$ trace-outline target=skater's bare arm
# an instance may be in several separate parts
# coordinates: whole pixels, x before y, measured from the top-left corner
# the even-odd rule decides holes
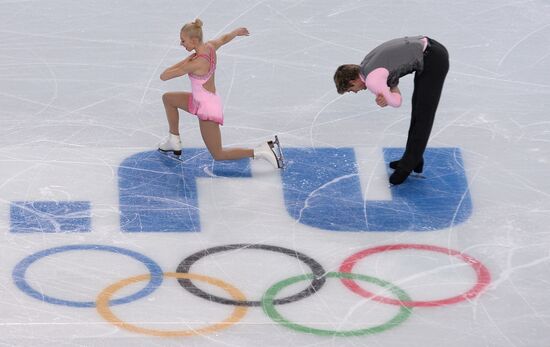
[[[193,54],[188,57],[182,61],[168,68],[159,76],[162,81],[166,81],[176,77],[179,77],[189,73],[189,72],[193,72],[200,68],[201,62],[197,60],[193,60],[195,54]]]
[[[213,40],[209,41],[214,47],[217,51],[220,47],[228,43],[238,36],[246,36],[250,35],[248,29],[243,27],[244,28],[238,28],[217,38]]]

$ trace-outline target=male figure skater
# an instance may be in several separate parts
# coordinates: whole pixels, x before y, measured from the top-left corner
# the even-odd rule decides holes
[[[389,105],[393,107],[400,107],[402,99],[398,85],[400,77],[414,72],[414,89],[412,97],[411,123],[409,129],[405,152],[400,160],[391,162],[389,167],[395,170],[389,180],[391,184],[396,185],[403,183],[413,170],[420,174],[423,170],[423,155],[426,148],[443,86],[449,67],[449,57],[446,48],[438,42],[425,36],[416,36],[394,39],[383,43],[367,54],[360,65],[352,64],[341,65],[337,68],[334,79],[338,93],[357,92],[367,89],[376,95],[376,102],[381,108]]]

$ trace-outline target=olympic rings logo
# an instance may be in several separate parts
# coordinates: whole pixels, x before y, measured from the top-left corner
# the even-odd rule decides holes
[[[307,255],[284,247],[261,244],[233,244],[214,247],[197,252],[184,259],[178,266],[176,272],[163,272],[160,266],[150,258],[137,252],[123,248],[103,245],[84,244],[55,247],[34,253],[21,260],[14,268],[12,276],[17,287],[31,297],[51,304],[75,307],[95,307],[102,318],[120,328],[136,333],[154,336],[169,337],[203,335],[225,329],[238,322],[245,316],[248,308],[261,306],[266,315],[278,324],[295,331],[324,336],[358,336],[383,332],[402,323],[411,315],[413,307],[424,307],[448,305],[471,299],[479,295],[487,287],[491,280],[490,272],[480,261],[463,253],[450,249],[431,245],[411,244],[396,244],[379,246],[360,251],[350,256],[342,262],[338,272],[326,272],[321,264]],[[47,295],[33,288],[26,280],[26,273],[29,266],[48,256],[60,253],[83,250],[109,252],[128,256],[144,264],[150,273],[123,279],[110,285],[99,293],[95,301],[75,301],[62,299]],[[467,264],[475,271],[477,279],[473,286],[462,294],[445,299],[429,301],[415,301],[402,289],[387,281],[364,274],[352,273],[353,268],[360,260],[378,253],[395,251],[396,250],[413,250],[435,252],[450,256]],[[233,306],[233,310],[228,317],[219,323],[192,330],[160,330],[141,327],[122,320],[112,312],[111,306],[126,304],[145,297],[160,287],[165,277],[176,279],[182,287],[190,293],[203,299],[220,304]],[[277,305],[288,304],[310,296],[319,292],[327,279],[339,279],[344,285],[360,298],[367,298],[381,303],[398,306],[398,312],[393,318],[379,325],[352,330],[336,330],[320,329],[298,324],[286,318],[276,309]],[[245,249],[255,249],[278,253],[295,258],[309,267],[312,272],[281,280],[267,289],[261,299],[254,301],[248,300],[238,288],[222,280],[190,272],[192,266],[204,257],[217,253]],[[197,287],[192,281],[203,282],[220,288],[230,295],[230,299],[210,294]],[[136,293],[117,299],[111,299],[116,293],[131,284],[147,281],[147,285]],[[311,282],[307,288],[293,295],[278,299],[278,294],[287,287],[302,281]],[[394,297],[386,297],[369,292],[359,285],[357,281],[370,283],[382,288]]]

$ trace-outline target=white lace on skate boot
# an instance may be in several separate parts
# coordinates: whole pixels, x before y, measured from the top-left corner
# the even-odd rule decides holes
[[[266,142],[259,146],[254,149],[254,159],[262,159],[267,161],[272,164],[275,168],[280,168],[278,162],[277,157],[274,151],[273,150],[272,146],[270,146],[269,142]]]
[[[176,155],[181,155],[182,150],[181,152],[182,147],[181,142],[179,135],[174,135],[170,133],[168,137],[161,142],[158,146],[158,149],[163,152],[172,152]]]

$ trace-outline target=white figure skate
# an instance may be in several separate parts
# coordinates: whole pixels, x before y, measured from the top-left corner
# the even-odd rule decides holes
[[[276,168],[280,169],[284,168],[284,159],[282,151],[279,140],[276,135],[274,141],[268,141],[265,143],[254,149],[254,159],[261,159],[265,160],[269,162]]]
[[[179,135],[175,135],[170,133],[167,138],[162,141],[158,146],[158,150],[164,153],[168,153],[173,152],[174,156],[178,157],[180,156],[182,152],[182,148],[181,141]]]

